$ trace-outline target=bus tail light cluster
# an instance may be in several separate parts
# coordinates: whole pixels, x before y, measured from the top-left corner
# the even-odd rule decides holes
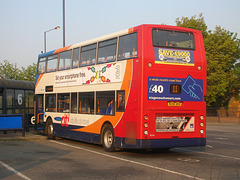
[[[149,127],[148,122],[145,122],[144,125],[144,135],[147,136],[148,134],[148,129],[147,128]],[[144,115],[144,120],[146,121],[150,120],[149,119],[148,115]]]
[[[148,123],[144,123],[144,127],[147,128],[148,128]]]
[[[144,120],[148,120],[149,119],[147,114],[146,116],[145,114],[144,119]]]
[[[204,123],[202,122],[200,122],[200,128],[203,128],[204,127]],[[200,117],[200,120],[204,120],[204,116],[202,114]],[[204,130],[202,129],[200,129],[200,134],[204,134]]]

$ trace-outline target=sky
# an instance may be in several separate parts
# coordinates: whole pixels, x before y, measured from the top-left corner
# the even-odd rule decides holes
[[[65,0],[65,46],[67,46],[87,40],[119,31],[143,24],[158,24],[175,25],[176,18],[197,16],[202,13],[209,30],[214,30],[216,26],[220,26],[230,31],[238,34],[238,38],[240,38],[240,25],[239,21],[240,15],[240,0],[202,0],[200,1],[194,0],[106,0]],[[6,60],[14,64],[16,63],[18,67],[26,67],[37,62],[38,55],[44,50],[44,32],[56,27],[60,26],[59,30],[50,31],[46,33],[47,51],[54,50],[63,47],[63,0],[0,0],[0,63]]]

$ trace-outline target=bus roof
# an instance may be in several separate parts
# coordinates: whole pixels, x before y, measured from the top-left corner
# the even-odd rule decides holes
[[[110,34],[99,37],[85,41],[78,43],[65,47],[50,51],[45,53],[39,54],[39,58],[45,57],[53,54],[57,54],[57,53],[69,50],[82,46],[89,45],[93,43],[94,43],[111,38],[113,38],[117,36],[120,36],[125,34],[132,33],[133,31],[133,29],[140,28],[141,26],[150,27],[161,28],[171,30],[187,31],[192,32],[201,32],[201,31],[193,29],[182,27],[166,25],[148,24],[141,24],[143,25],[136,26],[132,28],[127,29]]]

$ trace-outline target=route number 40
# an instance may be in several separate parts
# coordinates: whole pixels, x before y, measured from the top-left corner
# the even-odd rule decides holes
[[[163,93],[164,88],[163,87],[162,85],[154,85],[152,88],[152,92],[157,93]]]

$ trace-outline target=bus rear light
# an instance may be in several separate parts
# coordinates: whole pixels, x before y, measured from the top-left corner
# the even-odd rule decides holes
[[[145,114],[144,119],[144,120],[148,120],[149,119],[147,114],[146,116]]]
[[[144,132],[144,135],[148,135],[148,131],[146,129]]]
[[[204,130],[201,129],[200,132],[202,135],[204,132]]]
[[[144,127],[147,128],[148,128],[148,123],[144,123]]]
[[[200,126],[203,127],[204,125],[203,121],[202,123],[201,121]]]
[[[151,69],[152,66],[152,63],[150,63],[152,62],[148,63],[148,65]]]
[[[201,66],[198,66],[198,67],[199,72],[202,68]]]
[[[200,117],[201,120],[204,120],[204,116],[202,114]]]

